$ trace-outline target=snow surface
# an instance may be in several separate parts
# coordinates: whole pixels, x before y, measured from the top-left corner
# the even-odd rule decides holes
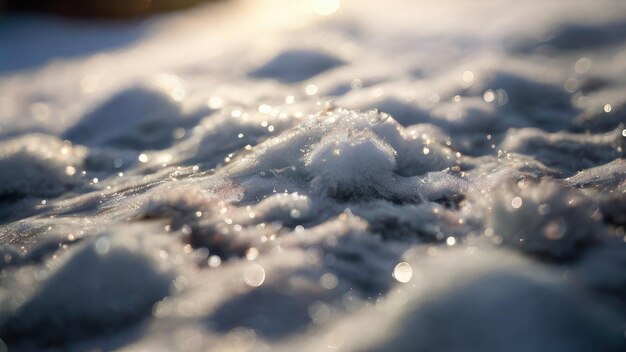
[[[76,22],[40,17],[7,18],[0,22],[0,339],[0,351],[8,350],[252,351],[626,351],[626,125],[626,3],[618,0],[531,1],[271,0],[237,0],[127,23]]]

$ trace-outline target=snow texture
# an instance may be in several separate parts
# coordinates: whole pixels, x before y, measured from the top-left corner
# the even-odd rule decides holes
[[[232,0],[171,14],[117,24],[36,17],[9,18],[0,24],[0,299],[0,351],[78,351],[95,350],[160,351],[625,351],[626,325],[626,3],[611,0],[589,1],[344,1]]]

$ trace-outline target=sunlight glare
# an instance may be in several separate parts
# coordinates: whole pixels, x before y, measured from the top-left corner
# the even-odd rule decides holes
[[[328,16],[336,12],[340,7],[340,0],[313,0],[311,5],[313,10],[316,14],[324,16]]]

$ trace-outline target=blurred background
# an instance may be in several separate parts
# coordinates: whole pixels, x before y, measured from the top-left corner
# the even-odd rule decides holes
[[[99,18],[116,19],[133,17],[182,9],[205,2],[218,1],[216,0],[0,0],[0,10],[4,13],[22,13],[26,12],[35,13],[49,13],[57,15],[86,18]]]

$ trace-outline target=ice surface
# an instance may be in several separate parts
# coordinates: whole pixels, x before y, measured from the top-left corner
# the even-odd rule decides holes
[[[0,289],[0,352],[5,342],[10,350],[243,351],[626,351],[626,160],[625,4],[615,1],[418,1],[272,1],[231,0],[188,11],[123,24],[99,23],[82,24],[34,17],[0,23]]]

